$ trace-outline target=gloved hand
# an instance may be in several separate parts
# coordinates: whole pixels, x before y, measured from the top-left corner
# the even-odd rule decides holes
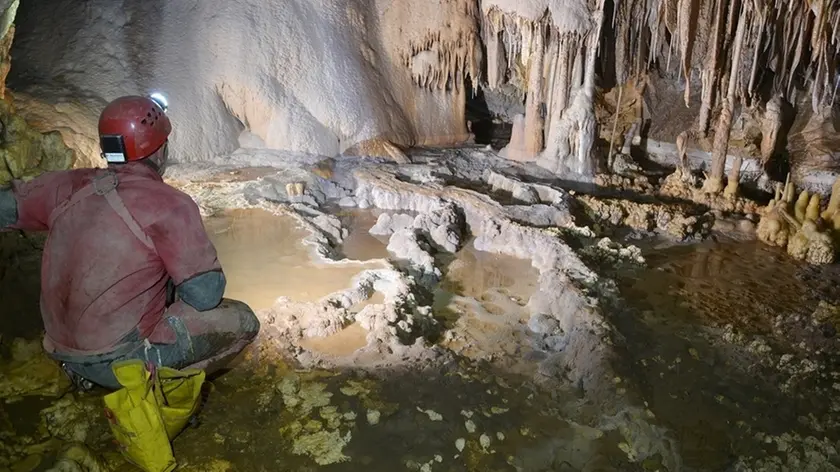
[[[0,230],[17,222],[18,216],[17,202],[11,188],[0,188]]]

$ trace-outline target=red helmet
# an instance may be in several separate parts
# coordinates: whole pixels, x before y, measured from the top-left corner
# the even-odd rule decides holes
[[[156,100],[152,97],[130,96],[124,96],[113,101],[105,107],[100,116],[98,127],[103,156],[110,163],[118,163],[142,160],[151,155],[161,147],[167,140],[172,128],[171,123],[166,114],[166,101],[161,97]]]

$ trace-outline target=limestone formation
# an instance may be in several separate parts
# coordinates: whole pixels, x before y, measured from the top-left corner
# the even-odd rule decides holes
[[[603,2],[596,2],[594,12],[585,2],[514,2],[502,0],[482,1],[483,31],[484,37],[501,38],[486,43],[489,57],[506,57],[511,79],[527,90],[525,118],[515,126],[514,133],[522,139],[514,139],[504,152],[514,158],[532,160],[554,172],[592,175],[595,169],[589,155],[595,140],[595,120],[593,107],[595,62],[603,13]],[[539,103],[546,103],[545,116],[541,114]]]
[[[661,72],[667,79],[680,79],[685,106],[689,106],[696,76],[700,78],[700,106],[696,129],[700,138],[707,136],[712,119],[716,120],[711,139],[712,164],[704,185],[705,192],[716,195],[724,191],[731,200],[739,194],[740,164],[726,165],[727,152],[733,145],[733,126],[748,118],[762,134],[755,146],[755,156],[767,164],[782,138],[782,104],[798,104],[796,87],[810,95],[811,109],[824,114],[834,101],[836,81],[830,65],[837,59],[837,27],[840,10],[822,6],[809,9],[808,3],[767,3],[690,0],[664,2],[657,0],[618,2],[609,33],[601,29],[600,4],[572,1],[482,2],[484,41],[491,59],[489,88],[497,88],[507,81],[527,92],[526,104],[542,99],[546,103],[542,130],[535,106],[528,106],[524,117],[515,120],[513,138],[505,153],[510,158],[530,160],[535,156],[531,146],[544,136],[545,149],[536,162],[555,173],[593,172],[592,127],[591,46],[600,40],[602,58],[613,59],[618,86],[650,73],[655,60],[666,69]],[[763,107],[764,113],[756,119],[747,117],[746,111]],[[764,104],[759,91],[767,87],[774,91]],[[797,76],[808,77],[800,87],[794,83]],[[535,69],[543,69],[540,86]],[[775,71],[771,77],[763,72],[769,68]],[[724,175],[726,167],[732,169],[728,177]],[[672,74],[672,62],[679,64]]]
[[[65,146],[60,134],[56,132],[41,133],[34,129],[19,115],[15,111],[12,105],[8,101],[0,100],[0,152],[0,186],[8,184],[13,179],[29,180],[44,172],[71,168],[73,157],[73,152]]]
[[[761,125],[762,137],[760,146],[762,163],[765,167],[773,156],[778,144],[779,133],[782,125],[782,99],[780,94],[776,94],[767,104],[762,119]]]
[[[758,238],[768,244],[786,249],[792,257],[814,264],[830,264],[835,262],[840,245],[836,215],[837,191],[832,194],[828,207],[821,213],[821,200],[819,194],[810,195],[806,189],[802,191],[792,205],[794,188],[790,182],[786,186],[783,194],[781,188],[777,188],[775,197],[764,210],[757,229]],[[840,189],[840,178],[834,185],[834,189]]]
[[[2,10],[0,17],[0,187],[6,186],[14,179],[30,179],[46,171],[69,169],[73,162],[73,152],[67,149],[60,134],[56,132],[47,132],[43,134],[29,122],[25,118],[7,96],[5,84],[11,63],[10,50],[15,31],[13,23],[18,6],[18,0],[5,0],[0,3]]]
[[[15,91],[7,94],[14,106],[16,111],[34,129],[43,133],[58,132],[65,144],[73,153],[72,164],[73,168],[88,167],[104,167],[107,163],[101,156],[97,126],[99,111],[106,105],[104,101],[92,97],[76,96],[65,97],[53,87],[32,87],[29,94]]]
[[[838,112],[834,109],[823,109],[811,114],[808,109],[800,114],[804,117],[795,122],[791,131],[788,142],[788,151],[790,155],[791,181],[801,188],[827,196],[832,190],[832,185],[840,174],[840,143],[838,131]]]

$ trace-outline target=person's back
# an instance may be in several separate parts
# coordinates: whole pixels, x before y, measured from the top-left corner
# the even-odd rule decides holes
[[[20,198],[19,213],[22,217],[12,228],[30,230],[51,230],[44,249],[42,268],[42,310],[46,331],[45,348],[67,353],[93,353],[108,352],[135,327],[146,336],[161,319],[165,308],[167,280],[171,276],[177,285],[200,272],[221,269],[214,248],[204,236],[198,208],[188,196],[166,184],[154,170],[143,164],[128,164],[114,170],[118,183],[117,190],[127,209],[154,244],[153,248],[146,247],[102,197],[86,198],[69,207],[61,214],[53,213],[62,203],[91,182],[101,171],[93,169],[83,169],[47,174],[33,183],[21,185],[24,198]]]
[[[108,169],[84,169],[47,173],[29,182],[16,182],[11,192],[0,189],[0,228],[49,232],[42,263],[41,310],[46,329],[45,348],[53,357],[64,362],[70,371],[106,386],[117,388],[109,365],[116,360],[144,355],[154,345],[158,363],[175,367],[194,366],[204,368],[214,362],[221,362],[242,350],[255,336],[260,326],[250,308],[240,302],[222,299],[226,282],[214,248],[205,231],[198,207],[189,196],[164,183],[161,176],[166,163],[167,137],[171,128],[163,110],[153,101],[139,97],[123,97],[107,107],[100,121],[103,152],[110,164]],[[168,285],[175,287],[179,299],[167,308]],[[147,134],[134,133],[147,124]]]

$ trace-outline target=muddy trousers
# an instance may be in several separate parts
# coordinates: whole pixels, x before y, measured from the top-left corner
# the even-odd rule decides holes
[[[182,302],[178,302],[168,308],[162,321],[147,338],[142,339],[138,332],[131,332],[121,343],[121,347],[110,353],[88,356],[69,356],[55,353],[50,356],[64,363],[66,369],[95,384],[114,390],[121,388],[110,367],[113,363],[125,360],[140,359],[154,364],[178,369],[189,368],[204,369],[209,375],[223,368],[253,340],[259,332],[260,324],[253,311],[244,303],[224,298],[217,308],[203,312],[198,312]]]

